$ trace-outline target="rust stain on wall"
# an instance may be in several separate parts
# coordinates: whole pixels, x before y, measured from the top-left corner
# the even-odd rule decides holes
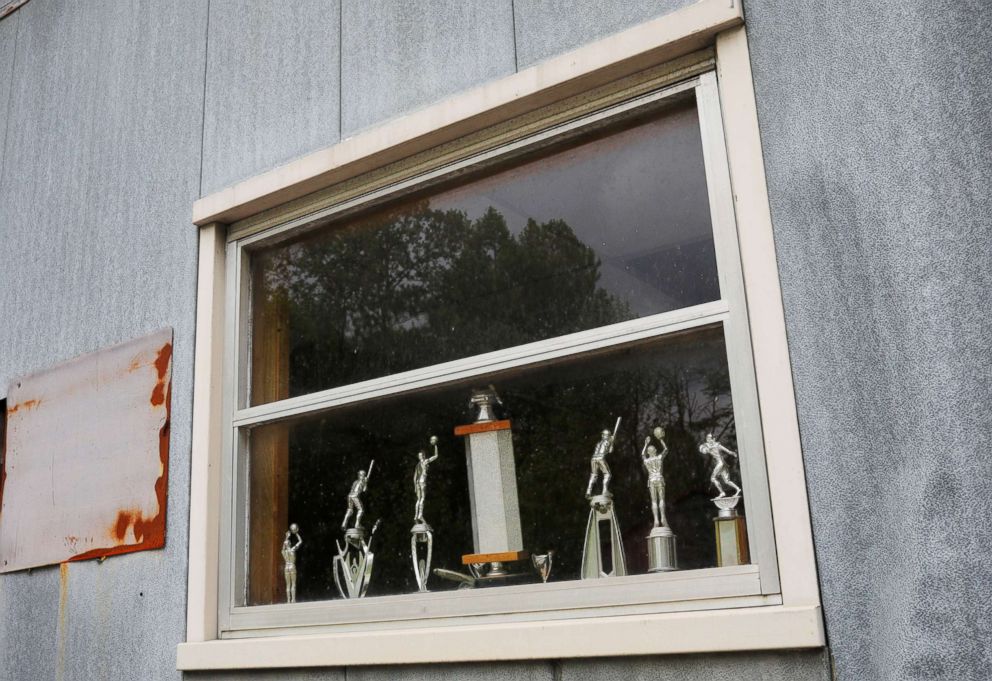
[[[64,676],[65,660],[65,645],[67,637],[67,619],[69,567],[67,563],[60,563],[59,568],[60,581],[59,592],[58,625],[57,630],[58,636],[56,670],[56,679],[62,679]]]
[[[108,530],[107,534],[115,546],[90,550],[68,559],[74,562],[141,550],[162,548],[165,544],[167,496],[168,462],[171,416],[171,375],[169,371],[172,353],[172,343],[166,343],[159,351],[154,363],[158,376],[158,380],[151,394],[150,403],[155,406],[165,405],[166,419],[159,433],[159,458],[162,471],[155,484],[155,492],[158,504],[156,515],[146,519],[140,509],[131,508],[118,510],[115,522]],[[129,529],[133,530],[133,535],[137,543],[126,543]]]
[[[150,400],[152,406],[158,406],[162,405],[165,398],[166,388],[165,384],[167,379],[172,353],[172,343],[166,343],[160,350],[154,363],[156,369],[158,374],[158,382],[152,392]]]
[[[12,414],[17,412],[21,409],[33,409],[41,404],[41,400],[34,399],[30,399],[15,405],[7,410],[7,414]]]

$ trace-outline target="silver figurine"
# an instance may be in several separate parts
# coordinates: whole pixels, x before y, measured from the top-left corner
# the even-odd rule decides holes
[[[737,453],[725,447],[720,443],[709,432],[705,441],[699,448],[700,452],[712,458],[714,466],[710,478],[711,484],[720,492],[713,500],[721,499],[728,496],[724,485],[734,489],[733,498],[739,498],[741,494],[741,488],[729,478],[729,469],[724,454],[738,458]]]
[[[621,421],[618,417],[612,434],[607,430],[603,431],[594,451],[591,463],[592,472],[587,489],[586,495],[590,505],[590,512],[586,529],[580,574],[582,579],[622,576],[627,575],[623,542],[615,512],[612,494],[608,491],[608,484],[611,477],[609,468],[606,464],[605,457],[613,451],[615,439]],[[600,472],[603,474],[603,488],[599,495],[592,495],[593,486]],[[608,554],[609,561],[604,560]]]
[[[606,456],[613,452],[615,439],[622,417],[618,417],[612,435],[609,430],[602,430],[600,441],[596,444],[590,463],[591,473],[587,487],[586,498],[592,498],[593,487],[600,473],[603,477],[601,496],[609,496],[608,486],[611,479],[611,472],[606,460]]]
[[[433,538],[432,529],[424,518],[424,504],[428,471],[429,465],[438,458],[437,437],[432,435],[428,441],[434,449],[434,454],[428,458],[424,450],[418,451],[418,462],[415,468],[413,480],[416,497],[414,519],[415,523],[411,529],[411,557],[419,592],[426,592],[432,556]]]
[[[422,523],[426,524],[424,517],[424,505],[428,472],[429,465],[438,458],[438,451],[437,447],[438,439],[436,436],[431,436],[429,440],[430,445],[434,448],[434,454],[428,459],[424,450],[418,451],[418,462],[415,468],[414,476],[413,480],[416,497],[414,520],[418,523]]]
[[[677,570],[676,537],[668,525],[665,506],[665,486],[663,466],[668,449],[664,439],[664,429],[656,425],[651,435],[646,438],[641,453],[642,462],[648,474],[648,482],[654,525],[647,538],[649,572],[657,572]],[[661,451],[651,443],[652,435],[661,447]]]
[[[648,474],[648,485],[654,524],[654,528],[668,526],[665,510],[665,483],[663,475],[663,464],[668,451],[667,445],[664,441],[664,430],[660,427],[655,427],[652,434],[662,448],[660,452],[651,442],[651,436],[647,437],[641,452],[642,462]]]
[[[344,544],[337,542],[338,553],[333,560],[333,572],[334,580],[340,594],[345,598],[359,598],[364,596],[368,588],[371,577],[374,555],[371,550],[372,537],[379,526],[380,520],[375,523],[369,534],[361,523],[364,509],[359,495],[366,491],[374,464],[372,460],[367,471],[359,471],[357,478],[351,486],[347,499],[348,507],[341,526],[345,533]],[[354,511],[355,515],[354,527],[348,527],[348,522]]]
[[[365,470],[360,470],[356,479],[350,489],[347,499],[348,507],[341,525],[342,530],[348,530],[348,521],[354,511],[355,513],[355,520],[354,529],[358,530],[362,529],[361,520],[364,513],[364,508],[359,496],[367,490],[368,480],[374,465],[374,460],[372,460],[367,474]]]
[[[284,573],[286,588],[286,603],[296,603],[297,568],[296,567],[296,553],[303,543],[299,532],[299,528],[297,524],[293,523],[285,534],[281,549],[281,554],[284,561]],[[295,535],[296,540],[295,544],[291,543],[291,538]]]
[[[719,511],[714,521],[716,548],[716,565],[722,567],[748,564],[750,560],[745,519],[736,508],[741,500],[742,489],[730,479],[728,466],[724,454],[739,458],[739,454],[721,445],[710,432],[698,450],[712,458],[714,466],[710,478],[711,485],[715,487],[719,493],[712,501]],[[733,494],[728,496],[726,487],[733,488]]]

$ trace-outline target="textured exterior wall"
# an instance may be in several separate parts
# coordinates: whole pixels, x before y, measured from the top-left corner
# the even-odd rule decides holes
[[[199,192],[206,6],[177,0],[68,2],[32,1],[0,23],[0,58],[13,52],[12,84],[0,110],[8,113],[0,188],[0,395],[5,395],[10,379],[83,353],[133,338],[166,326],[174,326],[174,362],[166,548],[145,552],[6,575],[0,578],[0,680],[175,679],[175,644],[184,636],[192,373],[197,239],[189,223],[190,207]]]
[[[339,0],[298,0],[272,3],[247,0],[210,0],[203,139],[203,195],[209,194],[252,175],[340,140],[340,22],[341,8]]]
[[[175,679],[175,645],[184,637],[188,475],[197,239],[189,218],[193,199],[441,98],[687,4],[689,0],[540,2],[533,0],[491,2],[310,0],[267,4],[233,0],[138,2],[34,0],[0,23],[0,397],[11,378],[166,325],[175,329],[167,549],[0,577],[0,679]],[[992,463],[975,445],[992,437],[992,418],[984,404],[992,374],[992,325],[980,305],[990,287],[991,158],[988,38],[992,23],[978,0],[929,3],[781,3],[747,0],[748,28],[799,408],[828,632],[840,679],[985,679],[990,659],[989,562],[981,559],[992,540],[980,497]],[[187,674],[189,679],[632,679],[828,679],[831,665],[825,651],[226,674]]]
[[[784,6],[770,0],[747,0],[746,9],[759,114],[789,336],[828,637],[841,679],[988,679],[992,662],[992,600],[987,597],[992,579],[992,530],[985,504],[992,463],[984,445],[992,435],[988,398],[992,367],[992,323],[986,302],[992,283],[992,134],[991,21],[986,2],[954,0],[927,3],[866,1],[838,4],[809,0]]]
[[[248,677],[253,681],[387,681],[538,681],[770,681],[774,680],[803,681],[830,681],[830,666],[825,651],[802,651],[798,652],[775,652],[657,657],[609,658],[586,660],[557,660],[553,661],[404,666],[311,670],[307,671],[279,670],[255,674]],[[240,673],[224,674],[187,674],[187,681],[237,681],[246,677]]]

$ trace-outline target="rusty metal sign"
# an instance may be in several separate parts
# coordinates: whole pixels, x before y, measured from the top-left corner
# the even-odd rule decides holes
[[[151,335],[77,358],[42,372],[13,381],[7,394],[6,450],[0,476],[0,572],[164,547],[165,532],[172,365],[172,329],[165,329]]]

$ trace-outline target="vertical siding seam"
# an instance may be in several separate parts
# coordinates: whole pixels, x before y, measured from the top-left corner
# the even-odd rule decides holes
[[[207,0],[205,28],[205,42],[203,80],[203,93],[201,105],[201,138],[198,191],[197,193],[198,197],[203,197],[203,175],[205,148],[205,131],[208,81],[209,43],[209,29],[211,9],[211,1]]]
[[[0,196],[5,185],[4,181],[5,177],[7,150],[7,141],[9,137],[9,130],[11,123],[12,104],[14,93],[14,78],[16,71],[16,63],[20,25],[20,16],[16,15],[10,17],[6,20],[15,22],[14,31],[14,38],[9,75],[9,81],[7,101],[4,105],[6,109],[6,115],[3,133],[3,138],[0,142],[0,174]]]
[[[513,42],[514,70],[515,72],[519,72],[519,66],[517,42],[517,33],[515,11],[515,0],[510,0],[511,10],[511,23]]]
[[[343,95],[344,91],[343,86],[343,7],[345,0],[338,0],[339,8],[339,65],[338,63],[339,79],[338,87],[339,93],[338,101],[339,109],[339,127],[338,140],[341,141],[343,134]]]

